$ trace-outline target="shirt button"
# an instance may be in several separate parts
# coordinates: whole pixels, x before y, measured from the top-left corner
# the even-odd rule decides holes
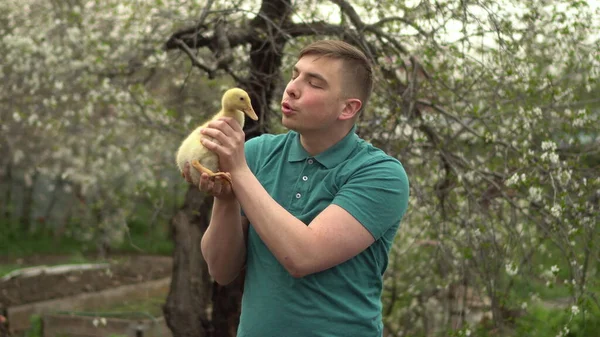
[[[299,193],[297,193],[296,196],[297,199],[301,198],[301,194]]]
[[[303,176],[302,179],[303,181],[307,181],[308,179],[308,177],[307,176]]]
[[[308,164],[313,164],[313,159],[308,159]]]

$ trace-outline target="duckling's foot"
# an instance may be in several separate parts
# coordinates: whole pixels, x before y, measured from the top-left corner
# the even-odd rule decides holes
[[[207,173],[209,176],[214,177],[220,176],[227,180],[230,185],[232,185],[232,178],[230,173],[226,172],[216,172],[216,173],[209,169],[205,167],[197,160],[193,160],[191,163],[192,165],[198,172],[203,173]]]
[[[219,176],[224,178],[231,186],[232,184],[232,178],[230,173],[226,172],[217,172],[213,174],[215,177]]]

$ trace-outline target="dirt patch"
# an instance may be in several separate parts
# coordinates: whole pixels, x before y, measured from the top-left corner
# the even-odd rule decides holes
[[[71,296],[83,293],[94,292],[119,286],[132,284],[169,277],[172,271],[172,261],[170,257],[152,256],[121,256],[104,261],[93,261],[97,262],[108,262],[112,265],[107,269],[91,270],[71,272],[57,275],[40,275],[31,277],[15,278],[4,282],[0,281],[0,314],[2,309],[17,305]],[[60,263],[60,257],[43,258],[39,257],[20,262],[30,265],[32,261],[44,264],[50,260],[54,263]],[[12,263],[7,261],[1,261],[7,263]]]

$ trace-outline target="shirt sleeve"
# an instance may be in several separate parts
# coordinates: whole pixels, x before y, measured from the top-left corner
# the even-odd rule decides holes
[[[332,202],[346,210],[366,228],[377,241],[389,229],[399,224],[408,207],[409,189],[408,177],[402,165],[395,158],[389,157],[387,158],[380,158],[358,169],[351,175],[346,183],[342,185]]]

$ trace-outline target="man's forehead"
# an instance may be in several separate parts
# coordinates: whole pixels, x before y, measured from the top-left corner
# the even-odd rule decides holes
[[[341,65],[341,60],[334,58],[325,56],[317,55],[312,55],[308,54],[301,57],[296,63],[293,70],[304,71],[308,71],[317,73],[321,74],[325,77],[335,76],[339,69]]]

